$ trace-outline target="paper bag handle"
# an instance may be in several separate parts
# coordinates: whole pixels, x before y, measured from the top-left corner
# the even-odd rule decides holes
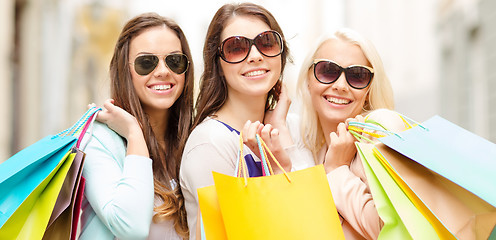
[[[348,128],[349,132],[359,141],[362,142],[365,140],[372,143],[374,142],[360,133],[364,133],[376,138],[384,137],[393,135],[401,139],[404,139],[400,135],[394,132],[390,131],[380,123],[372,119],[368,119],[368,115],[365,119],[365,123],[359,122],[348,122]],[[403,122],[405,124],[405,128],[408,129],[418,126],[427,131],[429,130],[419,123],[410,118],[407,117],[397,112],[395,112]]]
[[[287,173],[277,160],[271,151],[261,137],[257,133],[256,135],[257,142],[259,149],[262,163],[262,167],[268,169],[270,175],[274,175],[271,164],[268,160],[267,153],[273,159],[276,164],[283,172],[289,182],[291,182],[291,179]],[[243,149],[244,145],[243,143],[242,132],[240,132],[239,143],[238,159],[237,170],[237,176],[245,178],[245,187],[247,186],[247,182],[248,172],[246,163],[243,154]]]

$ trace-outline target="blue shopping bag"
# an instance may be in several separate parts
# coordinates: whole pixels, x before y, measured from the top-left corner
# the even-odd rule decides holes
[[[71,127],[54,136],[48,136],[22,150],[10,158],[0,165],[0,229],[18,209],[28,197],[52,173],[61,162],[65,160],[78,140],[77,136],[90,117],[94,115],[99,109],[95,108],[91,108]]]
[[[496,144],[474,134],[439,116],[435,116],[424,122],[406,131],[380,138],[379,139],[382,143],[444,177],[475,194],[490,204],[496,207],[496,178],[494,175],[496,171]]]

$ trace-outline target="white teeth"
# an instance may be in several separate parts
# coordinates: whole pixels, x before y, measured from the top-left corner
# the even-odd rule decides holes
[[[261,75],[267,72],[264,70],[256,70],[258,71],[254,71],[243,74],[247,77],[249,77]]]
[[[344,104],[348,104],[352,101],[349,100],[337,98],[331,97],[326,97],[326,99],[327,101],[332,103],[346,105]]]
[[[152,88],[152,89],[160,91],[165,90],[167,90],[171,88],[173,86],[170,84],[166,84],[168,85],[154,85]]]

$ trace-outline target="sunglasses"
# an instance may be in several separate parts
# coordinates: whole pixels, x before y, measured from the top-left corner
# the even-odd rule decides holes
[[[358,89],[362,89],[367,87],[370,83],[374,74],[374,70],[368,66],[356,65],[349,66],[345,68],[341,67],[336,63],[330,60],[318,59],[314,61],[313,65],[314,67],[314,75],[318,81],[324,84],[330,84],[336,81],[340,76],[343,71],[347,82],[352,88]]]
[[[239,63],[245,60],[248,56],[251,50],[252,45],[255,45],[258,51],[263,55],[267,57],[274,57],[279,55],[282,53],[283,49],[282,37],[278,32],[270,30],[271,31],[266,31],[259,34],[253,39],[250,39],[243,36],[232,36],[228,38],[223,41],[219,48],[220,56],[224,61],[232,64]]]
[[[157,66],[159,62],[159,56],[165,56],[164,61],[169,69],[173,72],[177,74],[181,74],[187,71],[189,66],[189,62],[188,58],[185,54],[179,53],[171,53],[173,54],[162,55],[148,54],[140,55],[135,59],[134,63],[135,72],[142,76],[145,76],[151,73]]]

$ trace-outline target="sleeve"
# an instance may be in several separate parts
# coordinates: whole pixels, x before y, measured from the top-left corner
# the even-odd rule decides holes
[[[109,141],[111,138],[93,136],[85,149],[86,156],[83,174],[86,180],[85,195],[92,208],[103,224],[119,239],[145,239],[148,235],[153,213],[154,194],[152,164],[152,159],[141,156],[129,155],[124,157],[125,152],[124,148],[122,149],[122,156],[116,156],[116,153],[109,150],[116,141]],[[125,158],[121,163],[117,158],[119,157]]]
[[[327,174],[327,176],[336,207],[340,215],[362,236],[367,239],[377,239],[377,238],[382,226],[382,222],[378,214],[371,194],[367,185],[357,176],[352,172],[348,166],[341,166]],[[356,161],[360,159],[355,159]]]
[[[180,182],[185,201],[185,205],[187,216],[188,225],[189,229],[196,229],[198,210],[198,200],[197,189],[208,186],[213,185],[214,183],[212,175],[212,171],[229,175],[233,175],[235,168],[234,160],[236,157],[236,152],[225,148],[226,146],[222,144],[215,144],[212,142],[207,142],[195,146],[188,151],[185,151],[183,155],[180,171]],[[190,239],[195,239],[196,231],[190,231]],[[228,143],[224,144],[233,145]]]

